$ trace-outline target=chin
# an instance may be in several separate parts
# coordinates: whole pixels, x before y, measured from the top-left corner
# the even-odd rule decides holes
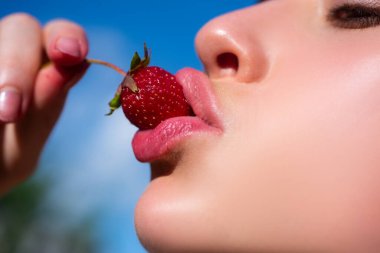
[[[183,252],[196,253],[209,253],[236,252],[229,250],[225,251],[224,243],[220,242],[220,231],[208,221],[212,219],[213,212],[206,212],[208,207],[190,197],[179,200],[169,192],[165,189],[157,189],[161,187],[157,185],[155,191],[161,190],[164,195],[159,198],[153,193],[149,189],[140,200],[136,208],[135,219],[136,230],[140,241],[149,253],[179,253]],[[161,184],[161,178],[152,184]],[[223,248],[218,250],[216,247]]]
[[[216,158],[207,151],[214,145],[217,138],[205,138],[201,136],[198,138],[193,138],[187,142],[182,152],[177,153],[166,160],[156,161],[151,163],[152,169],[152,180],[138,202],[135,211],[135,224],[138,236],[142,244],[150,253],[163,252],[167,253],[174,252],[221,252],[212,249],[219,244],[217,239],[218,231],[217,226],[213,226],[215,217],[215,212],[213,206],[215,202],[215,197],[204,182],[208,177],[203,176],[209,169],[207,164],[212,164],[210,160]]]
[[[199,213],[199,204],[193,202],[192,197],[187,195],[178,188],[171,175],[156,177],[150,184],[145,192],[141,197],[136,207],[135,214],[135,224],[138,236],[141,242],[148,252],[153,253],[163,252],[167,253],[174,252],[199,252],[199,249],[195,249],[194,246],[199,246],[199,242],[194,235],[199,229],[196,228],[198,222],[192,220],[196,213]],[[193,243],[193,247],[190,247]]]

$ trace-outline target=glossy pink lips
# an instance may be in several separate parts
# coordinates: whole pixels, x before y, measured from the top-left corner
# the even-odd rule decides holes
[[[211,90],[208,78],[201,72],[190,68],[186,68],[176,73],[176,78],[183,87],[184,94],[187,100],[193,109],[195,116],[191,116],[171,118],[160,123],[155,129],[142,131],[138,131],[134,137],[132,144],[135,155],[138,160],[144,162],[150,162],[159,159],[169,153],[183,141],[187,138],[196,133],[204,132],[209,133],[220,133],[222,128],[220,117],[220,113],[216,104],[216,100]]]

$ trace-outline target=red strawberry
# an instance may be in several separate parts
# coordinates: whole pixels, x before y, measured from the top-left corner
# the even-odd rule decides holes
[[[133,73],[132,77],[138,87],[138,91],[135,93],[126,87],[123,87],[121,93],[121,105],[125,115],[132,123],[142,130],[154,128],[163,121],[169,118],[189,115],[191,110],[183,94],[182,88],[178,83],[173,75],[159,67],[145,67],[137,70]]]
[[[150,60],[150,55],[144,43],[144,57],[142,60],[136,52],[131,62],[130,70],[126,73],[112,64],[97,60],[87,60],[91,63],[99,63],[113,68],[125,76],[124,80],[120,85],[114,97],[109,103],[111,111],[108,115],[121,106],[125,115],[129,120],[133,124],[142,130],[153,129],[160,123],[165,120],[174,117],[191,115],[192,111],[184,96],[182,88],[176,80],[175,76],[163,69],[155,66],[148,67]]]

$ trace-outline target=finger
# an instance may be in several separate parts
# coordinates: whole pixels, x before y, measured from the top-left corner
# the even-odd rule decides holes
[[[34,95],[35,101],[35,106],[40,109],[54,101],[59,95],[67,91],[73,84],[77,82],[84,73],[88,66],[88,62],[84,61],[88,51],[88,44],[85,32],[81,27],[69,21],[63,20],[56,20],[48,23],[43,31],[44,43],[46,47],[48,58],[53,62],[41,69],[36,80],[36,86]]]
[[[6,123],[15,121],[27,110],[33,88],[34,82],[40,65],[41,59],[42,46],[41,29],[39,23],[32,17],[26,14],[19,13],[11,15],[4,18],[0,24],[0,122]]]
[[[44,42],[47,52],[48,58],[56,64],[61,65],[68,66],[72,66],[81,63],[85,58],[88,52],[88,42],[84,30],[78,25],[72,22],[65,20],[55,20],[50,22],[45,26],[44,31]]]
[[[71,68],[65,67],[61,67],[55,64],[51,64],[42,69],[38,74],[36,81],[36,85],[34,93],[34,101],[36,109],[39,110],[47,106],[50,106],[58,97],[67,93],[68,89],[72,87],[84,74],[89,65],[86,61],[82,62],[82,63]]]

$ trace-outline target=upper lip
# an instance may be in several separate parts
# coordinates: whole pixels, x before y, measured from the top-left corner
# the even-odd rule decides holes
[[[176,77],[177,81],[181,84],[185,96],[188,102],[192,108],[195,115],[204,121],[208,125],[217,129],[222,130],[223,128],[221,117],[221,113],[218,106],[212,87],[208,78],[205,74],[201,72],[191,68],[185,68],[177,72]]]

